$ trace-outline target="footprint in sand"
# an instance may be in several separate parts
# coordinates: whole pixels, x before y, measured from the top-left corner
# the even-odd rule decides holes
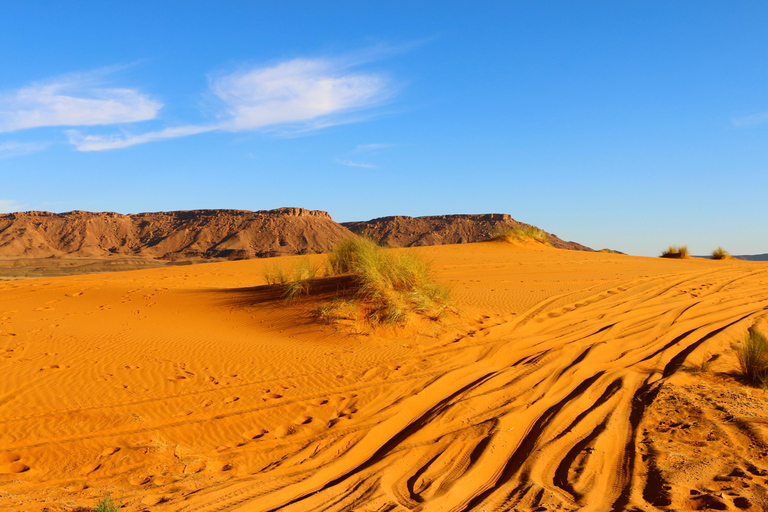
[[[191,474],[198,473],[205,469],[206,465],[206,461],[199,460],[186,465],[184,470],[184,474]]]
[[[139,475],[134,477],[129,480],[129,484],[135,486],[140,486],[150,482],[151,478],[147,475]]]
[[[275,392],[267,391],[261,396],[263,400],[273,399],[277,399],[282,397],[283,396]]]
[[[294,419],[293,423],[296,425],[303,425],[311,422],[313,418],[311,416],[307,415],[301,415]]]
[[[166,501],[166,497],[161,495],[156,495],[154,496],[148,496],[142,499],[141,502],[144,505],[148,506],[152,506],[160,504]]]
[[[262,437],[268,431],[262,428],[257,428],[244,432],[242,435],[243,438],[250,440],[256,439]]]
[[[223,403],[226,404],[234,403],[235,402],[239,400],[239,397],[235,396],[231,396],[224,399]]]
[[[21,457],[19,454],[11,452],[8,452],[0,454],[0,474],[15,474],[22,473],[31,469],[21,461]]]
[[[40,371],[44,371],[55,370],[60,368],[59,365],[55,364],[51,365],[46,365],[40,368]]]
[[[80,473],[83,475],[87,475],[96,471],[101,467],[101,463],[99,462],[93,462],[86,465],[81,468]]]
[[[121,449],[118,447],[113,447],[105,447],[101,453],[101,457],[107,457],[119,451]]]

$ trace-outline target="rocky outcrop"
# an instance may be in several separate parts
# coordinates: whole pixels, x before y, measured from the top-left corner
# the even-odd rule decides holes
[[[341,224],[356,234],[366,236],[390,247],[405,247],[465,243],[482,241],[490,239],[495,231],[508,227],[526,227],[530,225],[514,220],[509,214],[480,214],[478,215],[447,215],[418,217],[400,216],[384,217],[362,222],[350,222]],[[552,246],[563,249],[593,251],[589,247],[573,242],[567,242],[548,232],[547,237]]]
[[[59,214],[35,211],[0,215],[0,257],[38,258],[45,257],[78,257],[93,258],[116,256],[136,256],[166,260],[223,258],[228,259],[239,259],[294,254],[305,252],[325,252],[340,240],[351,235],[348,230],[332,220],[328,212],[307,210],[300,208],[282,208],[268,211],[209,210],[145,213],[126,215],[111,212],[97,213],[78,211]]]
[[[125,215],[112,212],[95,212],[75,211],[61,214],[33,211],[0,215],[0,258],[42,258],[55,257],[99,258],[136,257],[170,261],[213,259],[241,259],[328,251],[339,241],[354,234],[364,235],[392,247],[399,247],[466,243],[488,240],[496,229],[511,226],[527,226],[504,214],[466,215],[448,215],[421,217],[398,216],[379,218],[364,222],[336,223],[327,212],[292,207],[264,211],[224,210],[202,210],[144,213]],[[581,250],[592,250],[582,245],[564,241],[554,235],[547,235],[553,247]]]

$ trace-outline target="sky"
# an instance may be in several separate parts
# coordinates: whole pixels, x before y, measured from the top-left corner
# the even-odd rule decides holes
[[[466,213],[505,213],[571,241],[654,257],[671,244],[687,245],[692,254],[707,254],[720,245],[733,254],[768,253],[768,3],[761,1],[611,1],[387,2],[133,0],[129,2],[0,0],[0,212],[36,210],[137,212],[223,208],[260,210],[291,206],[328,211],[339,223],[393,215],[415,216]]]

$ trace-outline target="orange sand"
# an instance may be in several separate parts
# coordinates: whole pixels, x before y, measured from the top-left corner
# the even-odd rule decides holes
[[[433,262],[436,279],[451,286],[460,316],[450,315],[441,323],[417,322],[408,327],[358,335],[314,323],[308,316],[311,300],[289,305],[260,295],[265,259],[105,274],[0,282],[0,509],[40,511],[91,507],[107,491],[124,500],[126,510],[242,511],[385,510],[655,510],[670,504],[677,509],[696,509],[709,495],[733,508],[760,510],[759,471],[767,469],[764,392],[738,384],[727,374],[737,368],[730,345],[768,313],[768,264],[735,261],[667,260],[495,243],[423,247],[416,250]],[[708,420],[725,433],[709,444],[706,431],[689,444],[670,434],[682,456],[705,465],[674,470],[675,459],[657,441],[676,428],[662,405],[687,393],[691,396],[673,414],[702,415],[691,433]],[[737,402],[706,410],[695,390],[715,388],[757,401],[742,406],[751,434],[728,430],[713,416]],[[693,489],[716,480],[718,456],[746,466],[748,485],[734,495],[718,488]],[[710,375],[696,376],[676,371],[711,354],[721,354]],[[665,489],[671,474],[683,475]],[[268,261],[290,264],[294,257]]]

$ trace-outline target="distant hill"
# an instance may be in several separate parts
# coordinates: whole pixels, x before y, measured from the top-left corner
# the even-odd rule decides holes
[[[421,217],[393,216],[363,222],[335,223],[327,212],[306,210],[302,208],[282,208],[266,211],[222,210],[203,210],[145,213],[125,215],[111,212],[94,212],[76,211],[60,214],[36,211],[0,214],[0,259],[80,258],[96,259],[141,258],[172,262],[211,259],[241,259],[328,251],[339,241],[354,234],[366,235],[388,246],[399,247],[464,243],[488,240],[496,228],[528,225],[516,221],[506,214],[466,215],[452,215]],[[547,234],[550,243],[557,248],[592,251],[587,247],[574,242],[566,242],[554,235]]]
[[[755,261],[768,261],[768,253],[764,254],[748,255],[741,255],[733,256],[736,258],[744,260]]]
[[[378,218],[368,221],[342,223],[342,225],[358,235],[364,235],[390,247],[407,247],[467,243],[487,240],[492,237],[495,230],[507,227],[526,227],[530,225],[514,220],[509,214],[482,214],[478,215],[449,215],[414,217],[404,216],[394,216]],[[547,233],[548,240],[552,246],[563,249],[593,251],[593,249],[577,243],[564,241],[555,235]]]
[[[328,212],[307,210],[300,208],[282,208],[268,211],[205,210],[147,213],[124,215],[110,212],[98,213],[79,211],[59,214],[44,212],[28,212],[0,215],[0,257],[36,258],[61,257],[101,258],[115,256],[135,256],[173,261],[187,259],[240,259],[295,254],[302,252],[323,252],[329,250],[340,240],[351,235],[350,231],[332,220]]]

